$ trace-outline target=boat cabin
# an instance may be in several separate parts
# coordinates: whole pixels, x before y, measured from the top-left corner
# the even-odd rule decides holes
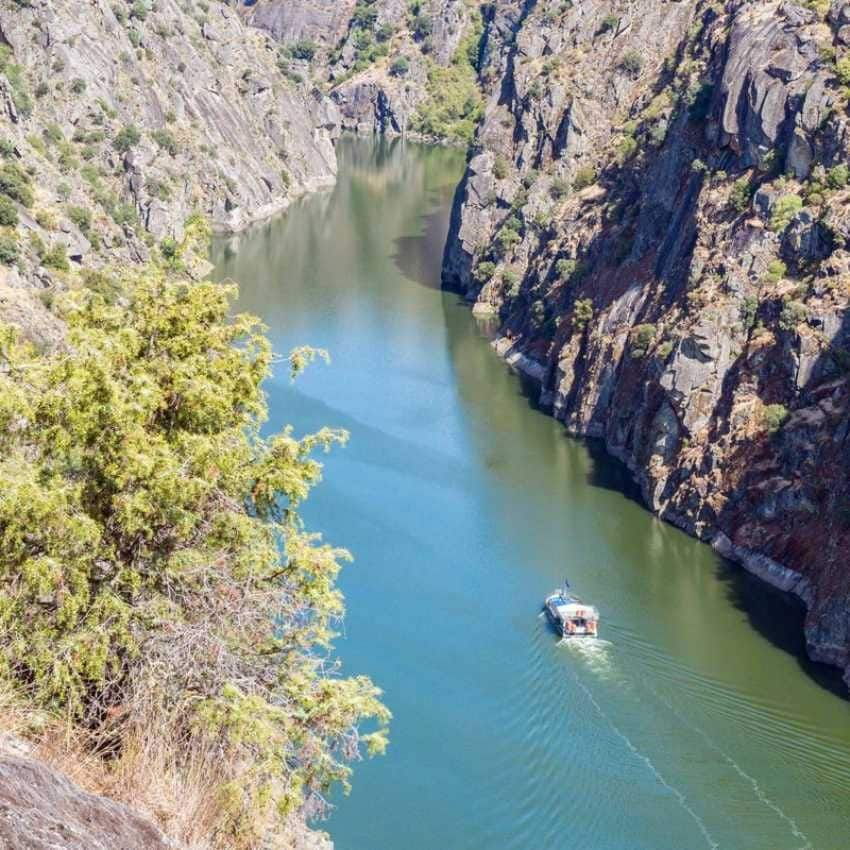
[[[576,597],[564,591],[556,591],[545,600],[545,609],[549,618],[564,637],[596,637],[598,633],[599,612],[594,606],[584,603]]]

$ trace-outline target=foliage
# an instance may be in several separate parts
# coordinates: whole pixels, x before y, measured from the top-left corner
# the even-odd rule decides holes
[[[0,168],[0,193],[7,196],[28,208],[32,206],[34,198],[29,175],[15,162],[6,162]]]
[[[70,206],[67,210],[68,217],[75,226],[84,234],[88,234],[91,230],[92,218],[91,212],[87,208],[78,206]]]
[[[42,263],[45,267],[52,268],[59,271],[68,271],[70,266],[67,254],[67,249],[65,243],[58,242],[44,253],[41,259]],[[2,611],[2,606],[0,606],[0,611]]]
[[[640,72],[643,66],[643,60],[641,54],[635,50],[628,50],[622,57],[620,61],[619,66],[625,73],[631,76],[637,76]]]
[[[578,264],[576,260],[567,258],[561,258],[555,262],[555,271],[560,278],[567,280],[573,276],[577,270]]]
[[[135,125],[127,125],[118,132],[113,142],[114,147],[120,152],[125,153],[138,144],[141,140],[141,135],[138,129]]]
[[[19,248],[17,240],[13,235],[5,234],[0,234],[0,264],[11,266],[16,262],[19,256]]]
[[[286,49],[290,57],[294,59],[310,62],[313,60],[318,49],[317,45],[314,41],[307,39],[300,39],[289,45]]]
[[[784,278],[787,272],[787,266],[782,260],[776,259],[769,263],[767,268],[766,279],[768,282],[775,283]]]
[[[803,303],[789,299],[784,301],[779,320],[779,325],[782,330],[787,331],[791,331],[795,330],[797,326],[808,318],[808,308]]]
[[[763,410],[763,419],[765,427],[769,434],[773,435],[779,432],[789,416],[789,412],[785,406],[781,404],[772,404],[766,406]]]
[[[166,129],[157,129],[152,134],[152,138],[160,148],[166,151],[172,157],[178,156],[179,148],[177,141],[172,132]]]
[[[575,302],[572,318],[572,323],[575,329],[582,331],[593,318],[593,303],[591,299],[587,298],[585,299],[580,299]]]
[[[642,324],[633,328],[630,335],[631,347],[631,357],[637,359],[645,357],[656,336],[656,327],[652,324]]]
[[[729,204],[738,214],[742,213],[749,207],[753,193],[753,187],[749,176],[745,175],[734,182],[729,198]]]
[[[803,201],[801,197],[795,194],[785,194],[776,201],[771,212],[770,227],[774,232],[780,232],[786,228],[791,221],[795,214],[803,208]]]
[[[846,164],[839,164],[830,169],[827,175],[826,181],[829,188],[834,189],[841,189],[847,184],[850,177],[850,170]]]
[[[170,280],[149,269],[113,304],[85,289],[72,294],[64,308],[69,343],[61,353],[40,355],[5,328],[0,336],[0,587],[0,675],[28,687],[33,701],[83,721],[118,753],[136,730],[167,730],[177,758],[189,762],[200,744],[217,752],[217,807],[225,830],[244,846],[258,846],[255,825],[302,807],[320,815],[329,786],[349,776],[348,763],[364,744],[372,753],[383,750],[388,713],[368,678],[339,678],[327,656],[343,606],[334,582],[346,554],[306,530],[297,511],[322,473],[314,452],[345,440],[345,433],[325,429],[298,439],[290,426],[268,440],[259,436],[266,409],[261,385],[273,361],[257,320],[230,312],[234,288]],[[304,348],[290,356],[293,373],[302,368],[316,353]],[[358,735],[358,722],[370,718],[377,723],[372,734]]]
[[[590,164],[579,168],[577,171],[573,181],[573,187],[577,192],[592,185],[596,182],[598,175],[596,168]]]
[[[393,76],[398,77],[406,76],[409,71],[410,65],[409,60],[404,56],[398,56],[392,61],[390,68],[390,72]]]
[[[758,299],[754,296],[746,296],[743,301],[740,310],[741,319],[745,329],[749,332],[755,326],[759,305]]]
[[[496,266],[493,262],[485,261],[478,264],[475,271],[475,275],[477,280],[483,283],[491,280],[496,270]]]
[[[17,226],[19,219],[17,209],[11,200],[7,197],[0,195],[0,226]]]
[[[459,45],[451,64],[444,68],[429,59],[425,99],[412,118],[411,125],[414,130],[424,135],[469,144],[472,140],[475,129],[483,113],[483,99],[476,74],[477,48],[481,28],[480,11],[476,11],[469,32]]]

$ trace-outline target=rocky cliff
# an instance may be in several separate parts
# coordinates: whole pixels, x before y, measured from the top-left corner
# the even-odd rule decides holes
[[[611,0],[577,3],[498,0],[488,14],[480,70],[490,96],[456,205],[445,258],[445,284],[465,294],[478,314],[495,318],[497,351],[540,383],[540,403],[575,433],[599,438],[634,471],[649,507],[770,582],[801,597],[807,606],[806,635],[810,657],[850,670],[850,233],[848,214],[850,4],[842,2]]]
[[[340,111],[341,126],[352,131],[403,134],[412,138],[468,144],[479,116],[480,97],[474,71],[483,16],[478,0],[346,0],[337,3],[318,0],[259,0],[245,13],[248,23],[265,30],[282,43],[281,52],[291,74],[314,81],[328,92]]]
[[[260,30],[247,26],[238,11],[221,2],[106,2],[102,0],[3,0],[0,4],[0,148],[3,194],[13,206],[0,215],[3,232],[1,298],[7,316],[20,317],[38,339],[51,342],[59,331],[30,295],[38,291],[42,303],[49,303],[52,293],[67,286],[75,270],[146,259],[153,250],[182,241],[186,219],[199,212],[221,230],[236,230],[280,210],[301,193],[334,183],[336,165],[332,142],[340,123],[335,105],[309,84],[291,79],[278,68],[278,44]]]

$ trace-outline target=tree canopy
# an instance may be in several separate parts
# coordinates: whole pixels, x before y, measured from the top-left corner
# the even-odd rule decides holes
[[[0,328],[0,677],[25,688],[37,705],[66,712],[118,753],[132,735],[156,730],[171,737],[176,758],[190,758],[193,746],[215,747],[224,765],[217,790],[229,832],[248,843],[256,824],[299,810],[321,815],[329,786],[346,780],[363,744],[373,753],[384,749],[389,714],[368,677],[342,678],[330,652],[335,624],[344,607],[334,581],[347,554],[306,530],[297,509],[320,478],[322,467],[315,454],[347,439],[344,432],[326,429],[299,438],[290,425],[269,439],[259,433],[267,411],[261,384],[272,368],[273,354],[256,318],[231,314],[234,287],[177,281],[150,268],[127,285],[125,295],[109,302],[95,293],[73,292],[62,309],[70,331],[62,350],[40,354],[8,327]],[[297,373],[315,354],[305,348],[290,355],[290,368]],[[365,720],[372,731],[361,735],[357,728]]]

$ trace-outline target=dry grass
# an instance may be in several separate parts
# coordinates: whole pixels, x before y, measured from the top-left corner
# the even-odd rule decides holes
[[[97,739],[61,716],[51,715],[28,704],[26,698],[0,687],[0,753],[23,755],[49,765],[85,790],[124,803],[153,822],[186,850],[232,850],[243,843],[234,841],[219,804],[218,789],[234,777],[233,768],[214,743],[198,738],[188,742],[183,740],[177,757],[177,730],[149,715],[144,722],[122,730],[120,755],[114,758],[104,753],[103,732]]]

